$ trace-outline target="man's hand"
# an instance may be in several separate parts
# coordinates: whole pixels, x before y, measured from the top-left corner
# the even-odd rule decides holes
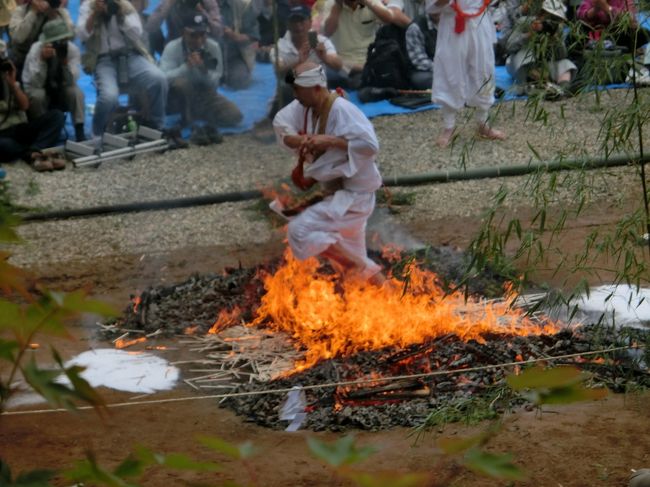
[[[326,50],[324,43],[320,42],[318,42],[318,43],[314,49],[314,50],[317,55],[321,60],[325,61],[325,57],[327,53]]]
[[[94,5],[94,12],[97,14],[107,14],[108,12],[107,5],[105,0],[96,0],[95,4]]]
[[[46,13],[50,8],[50,7],[49,3],[45,0],[32,0],[31,4],[30,5],[33,11],[37,13]]]
[[[56,51],[50,42],[42,46],[41,53],[41,59],[45,61],[46,61],[52,58],[56,55]]]
[[[325,134],[316,134],[308,137],[304,144],[305,150],[312,154],[321,153],[331,148],[347,149],[347,141],[343,138]]]
[[[193,51],[188,55],[187,59],[187,63],[190,68],[196,67],[197,68],[202,68],[204,65],[203,59],[201,55],[198,51]]]
[[[15,66],[12,61],[8,60],[5,61],[10,64],[10,69],[2,74],[5,80],[10,88],[11,89],[15,87],[16,85],[16,79],[17,71]]]

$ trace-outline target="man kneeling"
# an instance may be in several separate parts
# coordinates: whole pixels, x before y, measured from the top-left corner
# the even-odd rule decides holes
[[[336,94],[327,90],[327,80],[322,66],[309,62],[297,65],[285,80],[293,86],[295,100],[278,112],[273,122],[278,142],[296,154],[299,160],[292,173],[292,181],[301,189],[306,190],[320,182],[326,195],[321,200],[309,206],[296,215],[289,217],[288,240],[295,257],[300,260],[315,256],[322,256],[330,260],[336,269],[346,274],[353,273],[378,285],[384,281],[380,266],[368,258],[365,239],[367,221],[375,206],[375,192],[383,183],[375,161],[378,149],[378,143],[372,124],[356,106]],[[277,199],[272,204],[273,209],[288,212]]]

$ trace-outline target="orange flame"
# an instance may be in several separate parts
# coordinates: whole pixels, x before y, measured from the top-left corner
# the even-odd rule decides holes
[[[285,255],[286,262],[275,274],[264,276],[265,293],[251,326],[262,325],[288,333],[306,353],[304,361],[296,365],[296,371],[309,368],[321,360],[353,354],[361,350],[375,350],[388,346],[405,347],[452,333],[464,340],[484,341],[482,335],[489,332],[522,335],[553,333],[560,328],[552,323],[535,323],[521,311],[511,307],[514,295],[503,301],[491,302],[470,298],[466,301],[464,293],[458,292],[446,295],[437,283],[437,276],[433,273],[419,268],[413,262],[408,270],[410,282],[406,294],[400,281],[391,279],[380,288],[354,279],[341,279],[337,276],[318,273],[319,263],[314,258],[299,262],[287,251]],[[231,318],[223,310],[210,333],[222,328],[222,315],[225,322]]]
[[[235,306],[232,310],[222,309],[219,313],[217,319],[208,332],[208,334],[216,334],[220,331],[227,327],[232,325],[238,323],[242,314],[242,310],[239,306]]]
[[[129,339],[121,338],[119,339],[114,342],[115,348],[121,349],[129,347],[139,343],[145,342],[148,339],[145,337],[141,337],[133,339],[127,340]]]
[[[183,334],[188,335],[195,335],[199,328],[199,325],[190,325],[184,329]]]
[[[137,296],[132,297],[131,302],[132,300],[133,305],[132,307],[134,315],[135,314],[137,314],[139,306],[142,300],[141,299],[140,295],[135,295]]]

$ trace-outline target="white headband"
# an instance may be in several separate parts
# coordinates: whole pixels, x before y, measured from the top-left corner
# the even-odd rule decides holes
[[[325,73],[321,65],[317,67],[304,71],[299,74],[295,76],[294,83],[295,85],[308,88],[318,86],[327,87],[327,82]]]

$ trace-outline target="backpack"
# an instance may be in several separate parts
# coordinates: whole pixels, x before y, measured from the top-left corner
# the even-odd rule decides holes
[[[391,87],[399,89],[405,89],[409,87],[409,73],[411,68],[406,51],[405,34],[406,29],[390,24],[381,27],[377,32],[374,42],[368,46],[367,57],[362,73],[362,86],[381,87]]]

